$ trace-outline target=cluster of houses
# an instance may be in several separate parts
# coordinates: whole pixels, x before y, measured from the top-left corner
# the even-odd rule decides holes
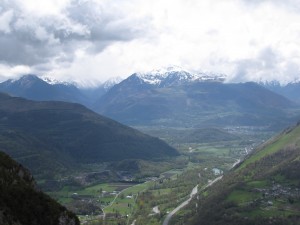
[[[272,187],[266,188],[255,188],[254,190],[257,192],[261,193],[263,197],[263,200],[265,200],[265,205],[269,206],[273,206],[273,199],[285,199],[291,203],[295,200],[293,199],[299,199],[300,197],[300,188],[293,188],[284,186],[280,184],[273,184]]]
[[[256,188],[255,190],[263,194],[264,197],[290,197],[299,198],[300,196],[300,188],[296,188],[286,187],[279,184],[273,184],[271,188]]]

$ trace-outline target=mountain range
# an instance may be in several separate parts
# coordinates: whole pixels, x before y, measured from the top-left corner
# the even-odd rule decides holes
[[[0,90],[13,96],[23,97],[28,99],[40,101],[46,101],[55,100],[60,101],[79,102],[84,101],[83,97],[79,90],[74,85],[65,83],[56,83],[52,84],[48,79],[48,83],[35,75],[26,75],[19,78],[21,79],[15,80],[10,79],[0,84]]]
[[[99,97],[103,95],[113,86],[117,83],[120,82],[120,78],[114,78],[107,81],[95,87],[86,88],[78,87],[74,84],[66,82],[62,82],[52,79],[45,77],[40,79],[37,75],[28,74],[30,75],[25,75],[20,78],[15,80],[11,79],[0,83],[0,91],[17,97],[21,97],[32,100],[41,101],[53,101],[51,100],[78,103],[82,104],[88,107],[91,107],[95,101],[99,99]]]
[[[138,77],[141,81],[142,83],[147,84],[148,84],[153,87],[166,87],[183,85],[192,83],[201,82],[209,82],[216,81],[221,82],[225,81],[226,77],[225,75],[219,74],[207,74],[200,72],[198,73],[188,72],[178,67],[168,67],[166,68],[152,71],[144,73],[138,73],[132,74]]]
[[[299,119],[299,100],[300,84],[292,83],[284,86],[274,83],[229,83],[225,82],[226,76],[221,74],[192,73],[179,68],[170,67],[145,73],[136,73],[121,81],[121,79],[110,80],[96,87],[90,88],[80,88],[72,84],[43,79],[33,75],[26,75],[17,80],[9,80],[0,84],[0,91],[8,93],[13,96],[18,96],[33,100],[46,101],[53,100],[79,103],[101,114],[131,126],[142,125],[190,127],[227,126],[267,126],[278,130]]]
[[[35,176],[52,177],[58,174],[63,174],[67,171],[73,171],[85,164],[118,161],[126,159],[139,159],[150,160],[178,155],[177,151],[159,139],[144,134],[134,129],[107,118],[99,115],[81,105],[73,103],[46,101],[41,102],[26,100],[22,98],[8,96],[4,94],[0,94],[0,149],[7,153],[15,159],[30,169]]]
[[[69,215],[74,225],[78,220],[71,214],[48,197],[37,191],[31,175],[21,166],[11,161],[6,153],[30,169],[35,177],[40,181],[55,179],[74,172],[83,171],[89,166],[111,163],[121,171],[130,169],[135,170],[140,165],[135,160],[143,160],[172,159],[180,153],[159,139],[149,136],[114,120],[133,126],[147,126],[175,128],[190,127],[193,131],[180,138],[197,143],[201,140],[210,141],[236,139],[231,135],[224,133],[220,127],[235,126],[263,126],[276,131],[299,119],[300,108],[297,102],[298,87],[296,83],[284,86],[268,83],[260,84],[252,82],[242,83],[226,83],[223,75],[192,73],[176,68],[169,68],[164,70],[133,74],[123,81],[108,82],[96,88],[81,89],[72,84],[57,82],[47,79],[41,79],[34,75],[26,75],[17,80],[9,80],[0,84],[0,90],[9,94],[0,94],[0,148],[6,154],[0,153],[0,199],[7,199],[0,202],[0,222],[11,223],[26,220],[27,217],[17,218],[13,209],[18,209],[17,215],[28,215],[32,220],[41,219],[26,212],[23,202],[18,205],[12,199],[19,201],[24,195],[24,201],[32,201],[38,208],[38,214],[43,215],[44,211],[38,200],[42,200],[42,205],[48,207],[45,201],[50,204],[51,218],[59,219],[63,214],[65,221],[69,220],[65,215]],[[185,218],[187,224],[289,224],[299,224],[299,148],[300,124],[294,127],[286,130],[254,151],[241,163],[209,189],[202,190],[189,209],[189,217]],[[25,224],[45,224],[28,220]]]
[[[95,105],[94,110],[100,113],[123,123],[130,125],[149,125],[202,127],[205,126],[236,126],[240,125],[253,126],[275,126],[284,127],[291,121],[297,120],[297,113],[293,113],[298,106],[295,103],[281,95],[267,89],[256,83],[251,82],[245,83],[225,83],[223,76],[204,76],[197,74],[190,74],[184,71],[168,71],[163,74],[156,73],[144,74],[134,74],[113,87],[104,95],[100,99]],[[282,121],[290,121],[287,123]]]
[[[281,84],[277,81],[273,81],[271,82],[260,82],[261,85],[274,92],[286,97],[287,98],[295,102],[300,103],[300,82],[291,82],[284,85]]]

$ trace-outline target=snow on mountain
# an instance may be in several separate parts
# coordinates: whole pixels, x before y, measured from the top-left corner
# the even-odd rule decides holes
[[[93,89],[102,88],[106,91],[108,91],[110,88],[119,83],[124,79],[120,77],[113,77],[109,79],[102,83],[90,81],[85,81],[85,85],[81,83],[75,82],[69,82],[58,80],[52,77],[40,77],[41,79],[51,85],[59,85],[74,86],[79,88],[80,89]]]
[[[47,83],[51,85],[55,85],[60,84],[68,86],[77,86],[76,83],[73,83],[64,81],[58,80],[52,77],[40,77],[40,79],[41,79]]]
[[[28,74],[29,75],[25,75],[19,78],[11,79],[9,79],[1,83],[0,83],[1,88],[8,88],[12,86],[16,86],[20,87],[27,88],[31,87],[34,83],[40,80],[36,75]]]
[[[165,68],[144,73],[136,73],[135,75],[148,84],[161,87],[166,86],[182,84],[194,82],[215,81],[223,82],[225,80],[226,76],[221,74],[220,75],[214,74],[208,74],[200,72],[199,73],[191,72],[190,72],[179,67],[168,67],[166,68]]]
[[[103,88],[107,91],[115,85],[119,83],[124,79],[120,77],[113,77],[104,82],[101,86],[103,86]]]
[[[56,79],[51,77],[47,77],[39,76],[32,74],[28,74],[17,78],[11,79],[9,79],[1,83],[4,84],[9,85],[14,84],[18,84],[24,86],[31,84],[35,82],[46,82],[47,84],[54,85],[60,84],[68,86],[76,86],[75,83],[68,82],[62,81]]]
[[[143,73],[135,73],[134,75],[139,78],[140,82],[148,84],[159,87],[166,87],[168,86],[185,84],[194,82],[215,81],[223,82],[227,76],[222,75],[210,74],[212,73],[193,72],[186,70],[176,66],[172,66]],[[80,89],[93,89],[102,88],[106,92],[110,89],[115,85],[123,81],[124,79],[120,77],[113,77],[102,83],[95,83],[88,81],[86,86],[79,82],[70,82],[59,80],[53,77],[49,76],[39,76],[28,74],[30,75],[25,75],[20,78],[7,80],[5,83],[8,85],[14,83],[20,83],[27,86],[39,80],[45,82],[50,85],[55,85],[74,86]]]

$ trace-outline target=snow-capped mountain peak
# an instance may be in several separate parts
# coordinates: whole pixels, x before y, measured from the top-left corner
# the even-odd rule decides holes
[[[57,85],[59,84],[67,86],[77,86],[76,83],[69,82],[65,81],[58,80],[52,77],[47,76],[43,76],[39,78],[41,79],[47,83],[51,85]]]
[[[155,69],[149,72],[148,74],[157,75],[163,75],[176,72],[185,72],[187,71],[182,68],[183,67],[176,66],[171,66],[162,68],[158,69]]]
[[[106,91],[107,90],[108,90],[115,85],[119,83],[124,79],[120,77],[113,77],[109,79],[102,84],[102,85]]]
[[[201,72],[197,73],[188,71],[183,69],[180,67],[168,67],[160,69],[159,69],[144,73],[137,73],[136,76],[138,77],[146,83],[152,85],[160,87],[175,85],[185,84],[194,82],[215,81],[223,82],[225,80],[226,76],[222,75],[210,74],[203,73]]]
[[[36,75],[30,74],[26,74],[28,75],[23,75],[23,76],[18,78],[10,79],[7,80],[2,83],[3,86],[7,86],[15,85],[25,87],[29,87],[31,86],[40,80]]]

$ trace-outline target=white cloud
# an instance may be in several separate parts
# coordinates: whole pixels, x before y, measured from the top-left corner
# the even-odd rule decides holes
[[[177,65],[193,70],[209,71],[228,74],[231,80],[236,81],[267,79],[293,80],[299,76],[300,58],[300,11],[296,0],[281,1],[277,0],[214,0],[155,0],[149,1],[125,0],[68,0],[60,1],[56,0],[40,1],[37,5],[35,0],[24,1],[18,0],[4,0],[3,8],[13,16],[7,17],[2,27],[0,18],[0,26],[6,34],[0,35],[0,61],[5,65],[17,66],[26,65],[36,73],[51,74],[60,78],[82,81],[104,80],[111,76],[127,76],[131,73],[138,71],[145,71],[164,66]],[[10,56],[1,52],[6,52],[10,49]]]
[[[9,33],[11,32],[10,24],[13,17],[13,10],[10,10],[5,12],[1,14],[0,15],[0,32]]]
[[[8,79],[19,77],[20,74],[30,74],[32,72],[31,68],[25,65],[11,66],[0,64],[0,81],[4,81]]]
[[[42,0],[38,1],[34,0],[25,0],[27,1],[21,0],[15,0],[16,4],[21,8],[23,12],[30,14],[32,14],[38,17],[42,17],[53,15],[60,15],[63,9],[69,5],[71,1],[69,0]]]

